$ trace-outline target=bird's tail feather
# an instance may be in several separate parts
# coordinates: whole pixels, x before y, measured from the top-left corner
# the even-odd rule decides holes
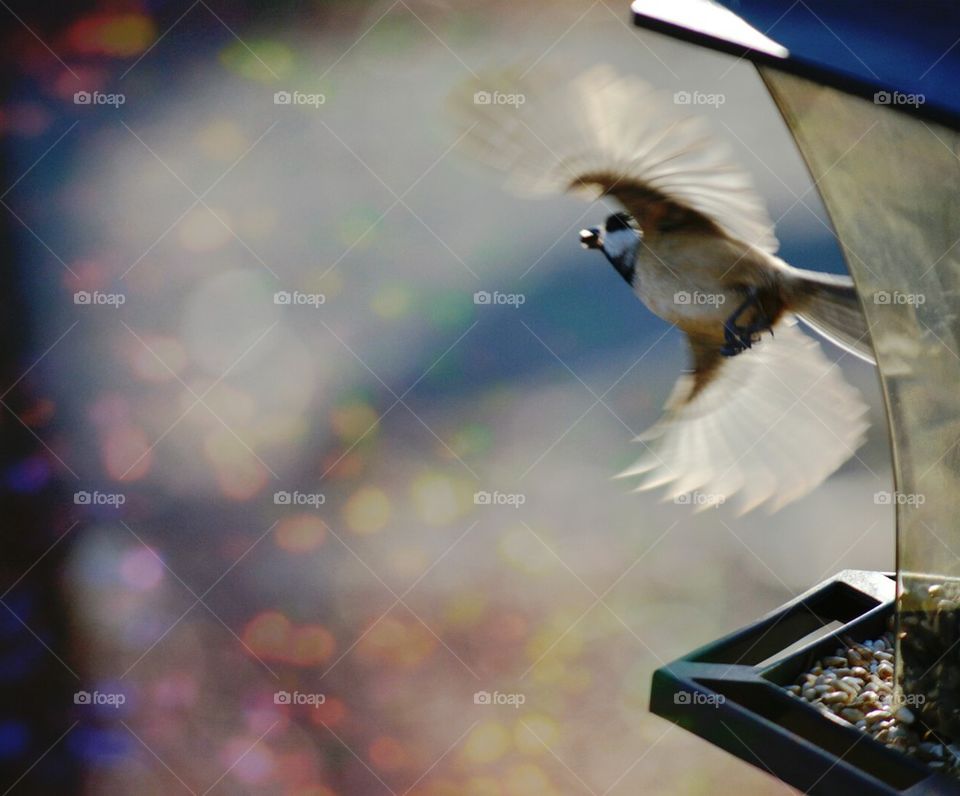
[[[858,357],[872,363],[875,361],[867,320],[862,310],[856,290],[850,277],[796,269],[792,269],[790,304],[799,319],[820,335]]]

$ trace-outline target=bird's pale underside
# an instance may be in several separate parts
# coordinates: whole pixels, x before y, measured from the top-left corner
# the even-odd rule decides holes
[[[792,267],[776,256],[777,242],[772,223],[748,176],[732,163],[724,146],[702,124],[639,79],[620,76],[608,67],[596,67],[570,80],[518,78],[514,71],[485,75],[459,92],[453,108],[464,132],[462,148],[506,174],[508,188],[527,196],[565,191],[615,199],[627,213],[611,216],[602,227],[581,231],[583,246],[601,250],[649,309],[687,334],[693,368],[679,380],[660,420],[637,440],[645,447],[641,459],[621,476],[641,478],[637,490],[665,486],[667,498],[698,492],[704,499],[692,502],[701,508],[734,496],[742,512],[763,504],[772,511],[807,494],[852,456],[865,439],[867,408],[857,390],[847,383],[836,363],[846,352],[834,350],[832,359],[796,325],[796,317],[846,351],[868,360],[872,355],[866,324],[850,279]],[[493,91],[525,98],[522,103],[476,102]]]

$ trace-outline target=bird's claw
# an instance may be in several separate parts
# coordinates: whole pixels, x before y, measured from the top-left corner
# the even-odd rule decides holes
[[[729,357],[735,356],[750,348],[760,340],[760,334],[750,329],[745,329],[732,324],[725,325],[725,343],[720,350],[722,355]]]
[[[757,291],[751,288],[742,304],[733,312],[724,324],[724,344],[720,350],[723,356],[732,357],[741,353],[760,341],[762,332],[768,331],[772,332],[771,324],[763,312],[757,297]],[[757,308],[759,317],[750,326],[741,326],[736,323],[737,319],[750,307]]]

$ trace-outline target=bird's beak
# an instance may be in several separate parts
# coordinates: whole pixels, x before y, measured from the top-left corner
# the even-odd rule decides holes
[[[599,232],[598,228],[582,229],[579,234],[581,246],[585,249],[596,249],[600,248]]]

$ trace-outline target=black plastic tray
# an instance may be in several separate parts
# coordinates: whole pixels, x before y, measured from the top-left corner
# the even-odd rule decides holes
[[[881,637],[894,611],[895,578],[889,573],[845,570],[747,627],[658,669],[653,675],[650,710],[807,794],[826,796],[849,793],[864,796],[960,794],[960,781],[933,771],[928,766],[882,744],[842,720],[825,714],[782,690],[810,668],[816,659],[833,654],[845,634],[859,641]]]

